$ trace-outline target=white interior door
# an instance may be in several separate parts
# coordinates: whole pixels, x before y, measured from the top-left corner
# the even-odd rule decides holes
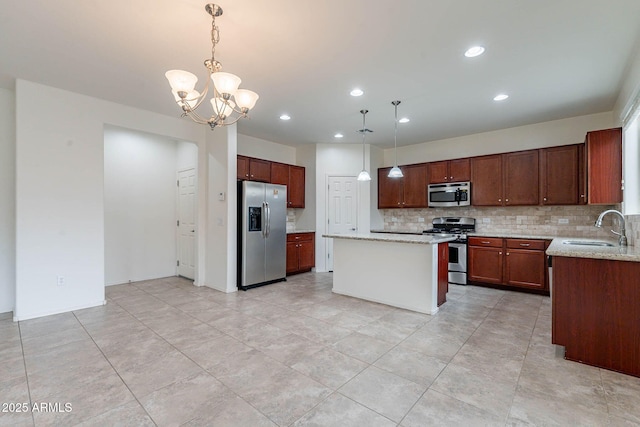
[[[356,177],[338,176],[329,176],[328,179],[328,234],[341,234],[354,233],[357,229],[358,205],[357,189],[358,189]],[[333,239],[328,239],[327,244],[327,271],[333,271]]]
[[[195,279],[195,212],[196,180],[195,169],[190,169],[178,172],[178,186],[179,190],[178,203],[178,275],[191,279]]]

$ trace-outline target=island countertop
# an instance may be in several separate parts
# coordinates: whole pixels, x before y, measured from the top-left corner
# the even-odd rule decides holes
[[[372,241],[416,244],[431,245],[448,242],[452,241],[456,239],[454,236],[424,235],[401,234],[381,233],[351,233],[347,234],[323,234],[322,237],[329,238]]]
[[[623,261],[640,262],[640,246],[614,246],[608,247],[604,246],[584,246],[563,244],[563,240],[605,240],[603,239],[596,239],[570,238],[565,237],[554,239],[546,251],[547,255],[563,257],[582,258],[600,259],[618,261]],[[616,244],[613,240],[610,242]]]

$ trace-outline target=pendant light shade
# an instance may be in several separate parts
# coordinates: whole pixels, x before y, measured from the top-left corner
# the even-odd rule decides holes
[[[363,117],[363,124],[362,129],[357,131],[362,134],[362,170],[359,174],[357,178],[358,181],[371,181],[371,177],[365,167],[365,142],[366,132],[373,132],[365,127],[365,116],[368,112],[368,110],[359,110]]]
[[[394,134],[394,152],[395,158],[394,167],[390,171],[388,175],[389,178],[399,178],[403,177],[403,173],[397,164],[397,128],[398,122],[397,107],[401,101],[397,100],[396,101],[392,101],[392,105],[394,105],[395,111]]]

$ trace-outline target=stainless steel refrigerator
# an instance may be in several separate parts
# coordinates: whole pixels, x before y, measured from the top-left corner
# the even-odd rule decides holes
[[[238,185],[238,263],[237,280],[238,288],[242,290],[275,282],[286,280],[286,214],[287,186],[248,181],[240,181]]]

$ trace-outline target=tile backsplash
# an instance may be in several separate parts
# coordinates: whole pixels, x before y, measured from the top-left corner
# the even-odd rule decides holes
[[[287,232],[291,232],[296,230],[296,214],[295,209],[287,209],[286,226],[286,230]]]
[[[626,224],[627,230],[626,234],[628,239],[628,244],[634,246],[638,243],[640,243],[640,215],[627,215],[626,218]]]
[[[613,226],[617,230],[618,225],[612,226],[612,216],[605,217],[602,228],[597,228],[593,225],[599,214],[606,209],[619,209],[619,206],[596,206],[532,206],[510,207],[475,207],[412,209],[390,209],[382,210],[384,221],[384,229],[390,231],[422,231],[431,227],[433,217],[456,216],[472,217],[476,219],[476,231],[483,233],[509,233],[525,235],[582,237],[587,238],[603,238],[612,239],[616,237],[609,231]],[[630,224],[634,223],[633,236],[637,238],[640,227],[640,216],[635,216],[634,221],[627,219],[628,235],[632,234]]]

